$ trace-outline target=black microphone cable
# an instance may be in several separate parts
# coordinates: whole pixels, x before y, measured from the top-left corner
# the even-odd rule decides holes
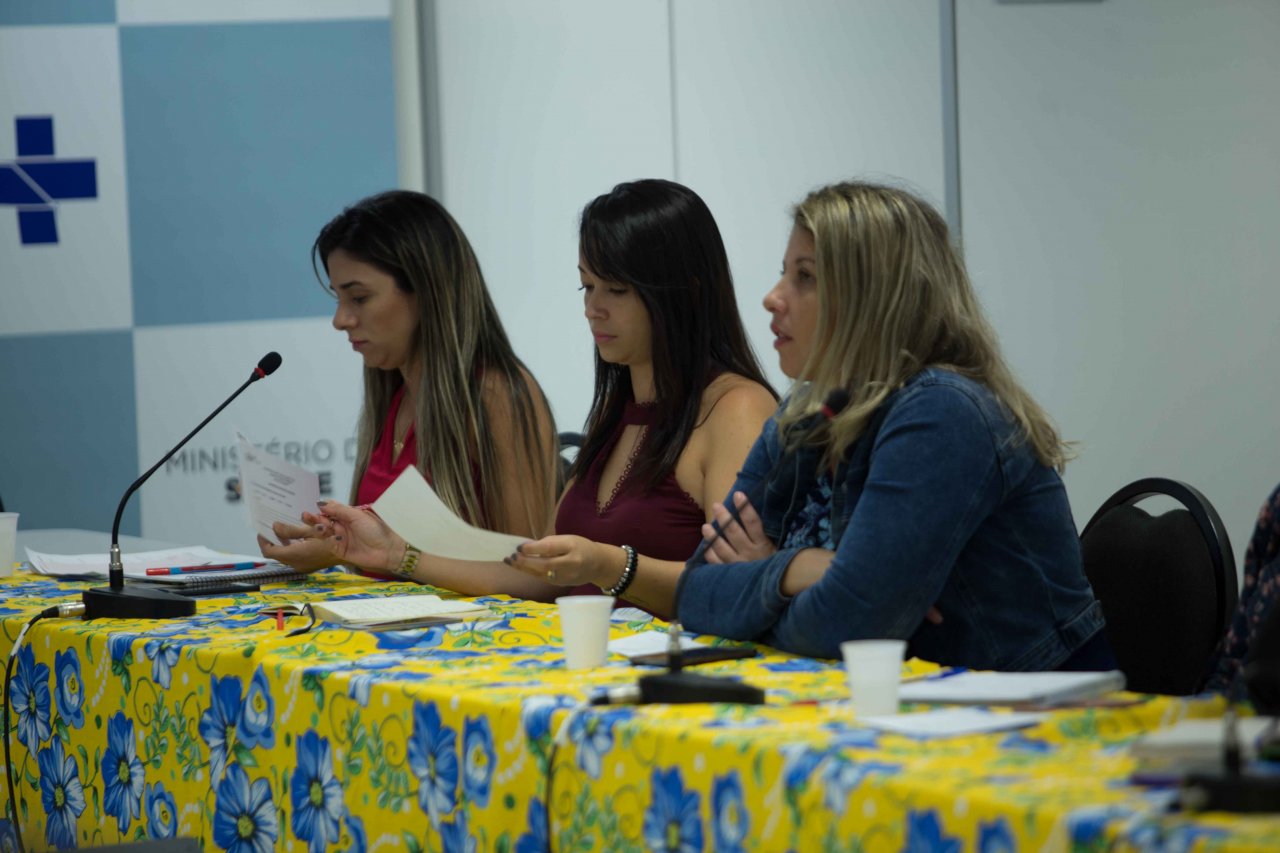
[[[79,617],[84,613],[85,605],[81,602],[69,602],[52,606],[38,613],[25,623],[14,642],[7,661],[4,682],[3,707],[4,752],[9,811],[19,853],[24,853],[25,849],[22,838],[22,829],[19,819],[15,794],[14,773],[10,743],[11,728],[10,724],[11,684],[14,666],[22,643],[27,633],[36,622],[46,618],[69,617]]]

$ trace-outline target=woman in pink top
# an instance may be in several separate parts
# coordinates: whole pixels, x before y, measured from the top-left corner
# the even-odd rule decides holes
[[[416,465],[453,512],[474,525],[533,538],[548,531],[554,502],[558,461],[555,426],[540,387],[513,351],[491,299],[472,248],[457,223],[437,201],[419,192],[393,191],[369,197],[344,210],[321,230],[312,249],[313,265],[322,265],[337,303],[332,323],[364,361],[365,398],[359,422],[353,501],[361,505],[373,502],[407,466]],[[299,525],[277,524],[275,531],[285,544],[278,545],[259,538],[262,554],[307,571],[343,562],[364,571],[393,574],[474,594],[494,592],[542,592],[546,586],[517,575],[499,564],[454,561],[419,553],[382,527],[382,550],[350,548],[326,516],[306,514]],[[353,511],[332,502],[326,511]]]

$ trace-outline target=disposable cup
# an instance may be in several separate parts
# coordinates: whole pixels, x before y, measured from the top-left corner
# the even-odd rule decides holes
[[[11,512],[0,512],[0,577],[8,577],[12,575],[14,568],[16,544],[16,536],[19,513]]]
[[[858,640],[842,642],[841,646],[855,717],[864,717],[889,715],[898,713],[898,699],[902,665],[906,643],[901,640]]]
[[[614,597],[598,595],[577,595],[558,598],[566,668],[571,669],[587,669],[602,666],[606,658],[611,613],[615,602]]]

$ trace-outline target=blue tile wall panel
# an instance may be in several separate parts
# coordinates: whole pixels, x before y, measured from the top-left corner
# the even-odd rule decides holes
[[[116,0],[0,0],[0,25],[89,24],[114,23],[116,19]]]
[[[397,181],[389,23],[384,20],[219,25],[120,27],[135,322],[137,326],[326,315],[333,305],[312,277],[307,253],[320,227],[347,204],[364,195],[395,186]]]
[[[117,332],[0,337],[0,364],[5,365],[6,380],[0,384],[0,414],[4,423],[4,440],[0,442],[0,494],[7,509],[19,512],[21,529],[64,527],[109,530],[118,501],[139,472],[132,332]],[[122,521],[122,532],[138,535],[140,512],[135,501],[127,510]]]

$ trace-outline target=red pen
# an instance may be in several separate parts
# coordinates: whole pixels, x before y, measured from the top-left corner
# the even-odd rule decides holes
[[[145,572],[147,576],[187,574],[208,571],[220,571],[248,569],[265,566],[266,562],[258,562],[251,561],[245,562],[188,566],[146,568]]]

